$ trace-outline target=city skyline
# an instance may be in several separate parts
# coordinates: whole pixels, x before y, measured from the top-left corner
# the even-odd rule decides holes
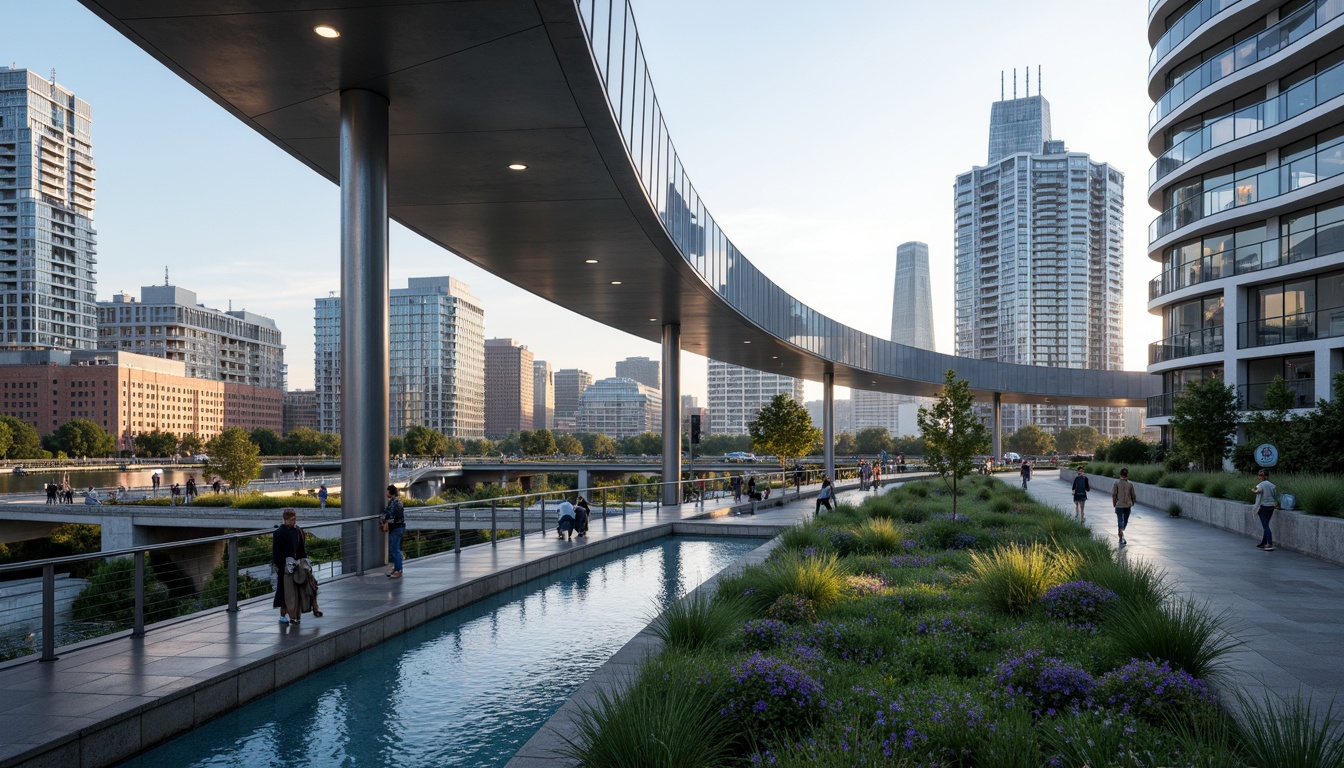
[[[849,44],[906,24],[901,14],[875,3],[836,9],[807,33],[817,43],[797,62],[786,61],[793,20],[756,2],[718,10],[707,40],[739,37],[749,25],[761,26],[750,45],[685,49],[680,43],[707,4],[693,0],[684,10],[635,1],[634,9],[672,134],[707,204],[737,243],[767,274],[829,316],[877,335],[886,335],[891,305],[875,285],[890,284],[898,243],[917,239],[930,243],[934,291],[949,294],[952,227],[948,204],[956,172],[983,160],[985,107],[998,93],[998,74],[1032,50],[1057,109],[1082,115],[1081,125],[1056,115],[1056,131],[1138,178],[1150,162],[1143,140],[1143,107],[1106,109],[1115,119],[1092,121],[1086,117],[1114,99],[1110,91],[1095,94],[1095,82],[1128,82],[1122,102],[1144,105],[1143,48],[1102,61],[1116,72],[1074,73],[1065,63],[1081,49],[1062,21],[1071,13],[1110,28],[1127,26],[1142,41],[1143,9],[1078,11],[1060,3],[1043,3],[1018,20],[985,3],[984,35],[1005,25],[1025,30],[1011,45],[997,39],[973,59],[951,61],[923,35],[899,61],[890,50]],[[166,265],[208,305],[240,307],[275,318],[286,336],[291,388],[310,386],[307,340],[311,297],[338,289],[337,190],[240,124],[73,2],[16,8],[0,42],[8,60],[42,73],[56,67],[58,83],[91,102],[99,174],[99,298],[156,282]],[[656,345],[581,319],[583,299],[577,296],[572,311],[545,303],[394,226],[392,234],[392,279],[427,274],[461,274],[492,312],[487,334],[517,338],[557,368],[582,368],[603,379],[621,356],[657,356]],[[1161,333],[1139,303],[1139,327],[1129,311],[1127,368],[1143,368],[1143,347]],[[706,91],[714,72],[738,71],[743,55],[772,63],[757,88],[743,88],[732,76]],[[868,70],[894,71],[922,61],[930,56],[947,69],[893,86]],[[1130,227],[1126,284],[1138,285],[1155,271]],[[683,368],[683,391],[704,396],[706,361],[688,353]],[[985,97],[972,108],[928,97],[954,82]],[[937,105],[929,120],[891,120],[910,99]],[[797,102],[791,90],[800,82],[813,105],[799,122],[776,117]],[[951,307],[937,307],[938,346],[950,350]],[[1131,222],[1151,219],[1142,195],[1130,191]],[[916,164],[889,147],[934,147]],[[63,35],[46,38],[20,34],[26,23],[36,30],[59,24]],[[835,128],[834,139],[814,146],[809,137]],[[143,210],[174,210],[174,216],[145,220]],[[837,82],[836,94],[818,91],[819,78]],[[876,168],[856,161],[864,152],[877,153]],[[705,99],[722,108],[717,116],[706,116]],[[181,205],[183,187],[191,190],[193,205]],[[798,193],[806,187],[827,189],[827,194]],[[168,111],[172,121],[145,119]],[[860,88],[879,98],[855,98]],[[787,147],[791,162],[776,163]],[[953,23],[928,15],[935,26]],[[1129,127],[1123,145],[1113,140]],[[1131,307],[1140,292],[1130,288]]]

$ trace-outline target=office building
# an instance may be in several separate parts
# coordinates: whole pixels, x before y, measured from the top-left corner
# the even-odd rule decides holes
[[[758,410],[779,394],[786,394],[801,405],[803,401],[803,380],[760,371],[712,359],[708,361],[708,385],[707,389],[710,417],[709,434],[740,435],[748,434],[748,424],[755,420]]]
[[[487,437],[500,438],[512,432],[533,429],[534,376],[534,360],[532,351],[508,338],[498,338],[485,340],[485,431]]]
[[[833,404],[834,428],[834,434],[838,435],[847,432],[854,433],[852,399],[846,398],[844,399],[836,399]],[[814,426],[818,429],[823,429],[824,407],[824,400],[811,400],[804,403]]]
[[[117,438],[118,450],[132,451],[134,436],[158,430],[183,436],[191,433],[207,441],[229,428],[266,428],[278,431],[282,429],[283,396],[281,390],[231,382],[222,382],[188,376],[183,362],[113,350],[45,350],[0,352],[0,413],[29,423],[41,434],[50,434],[71,419],[83,419],[95,423]]]
[[[1162,318],[1162,337],[1149,345],[1149,371],[1162,377],[1162,394],[1149,400],[1146,420],[1168,436],[1174,400],[1190,382],[1214,376],[1236,386],[1248,410],[1262,409],[1267,385],[1281,375],[1303,409],[1331,396],[1331,377],[1344,369],[1344,103],[1344,49],[1339,48],[1344,6],[1333,2],[1288,3],[1248,2],[1222,11],[1206,23],[1204,3],[1190,8],[1176,0],[1156,0],[1151,7],[1149,92],[1158,94],[1149,116],[1149,146],[1157,158],[1149,173],[1148,201],[1160,211],[1149,227],[1149,257],[1159,266],[1148,293],[1150,311]]]
[[[614,377],[596,381],[583,391],[575,417],[577,431],[607,435],[614,439],[637,436],[646,432],[661,433],[661,391],[625,377]]]
[[[484,309],[465,283],[445,276],[410,278],[407,288],[390,290],[389,381],[389,433],[402,437],[411,426],[424,426],[462,440],[485,437],[485,388]],[[341,432],[340,358],[341,302],[335,294],[315,300],[315,356],[314,377],[320,431],[331,433]]]
[[[628,378],[655,389],[661,389],[661,380],[660,376],[661,362],[647,357],[630,357],[616,363],[614,376]]]
[[[243,310],[217,310],[198,304],[196,292],[166,284],[142,287],[139,300],[127,293],[116,293],[110,301],[97,302],[97,348],[107,350],[117,350],[181,361],[189,377],[246,384],[284,390],[286,371],[281,331],[271,318]]]
[[[908,242],[898,245],[892,309],[890,340],[930,351],[935,351],[932,303],[929,270],[929,256],[927,244],[920,242]]]
[[[96,277],[96,233],[91,220],[95,206],[95,166],[92,155],[91,107],[55,82],[26,69],[0,66],[0,320],[0,350],[90,350],[97,346]]]
[[[555,394],[555,430],[569,432],[576,431],[575,418],[581,394],[594,382],[591,373],[578,369],[562,369],[554,372]]]
[[[965,357],[1036,366],[1114,370],[1123,369],[1123,174],[1107,164],[1094,161],[1085,153],[1069,151],[1050,135],[1049,104],[1040,95],[996,103],[991,110],[989,163],[957,176],[955,188],[955,224],[956,355]],[[1108,437],[1123,433],[1123,413],[1118,409],[1044,405],[1008,405],[1003,408],[1003,430],[1010,433],[1031,422],[1052,433],[1069,426],[1092,426]]]
[[[301,427],[315,430],[319,430],[316,390],[292,390],[284,392],[282,435]]]
[[[533,429],[538,430],[544,429],[553,430],[555,426],[555,390],[554,375],[550,365],[547,361],[534,360],[533,367],[533,391],[534,395],[533,410]]]

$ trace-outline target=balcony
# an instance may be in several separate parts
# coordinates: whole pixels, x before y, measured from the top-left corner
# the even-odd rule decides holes
[[[1224,348],[1224,330],[1222,326],[1217,326],[1175,335],[1149,345],[1150,365],[1197,355],[1222,352]]]
[[[1344,306],[1314,311],[1266,318],[1238,323],[1238,347],[1242,349],[1256,348],[1281,344],[1344,336]]]
[[[1200,25],[1228,7],[1235,4],[1239,0],[1202,0],[1185,13],[1179,20],[1166,30],[1155,45],[1150,55],[1149,67],[1151,71],[1159,61],[1197,30]],[[1150,4],[1150,12],[1157,1],[1153,0]]]
[[[1169,392],[1147,398],[1146,418],[1151,418],[1168,417],[1174,414],[1174,401],[1182,392],[1179,391],[1175,392]]]
[[[1311,408],[1315,406],[1315,378],[1300,378],[1285,381],[1289,389],[1294,395],[1294,401],[1293,408]],[[1244,410],[1266,410],[1265,397],[1269,383],[1239,385],[1238,390]]]

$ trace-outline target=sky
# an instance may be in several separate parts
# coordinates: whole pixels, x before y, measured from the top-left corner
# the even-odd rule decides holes
[[[1146,367],[1146,345],[1160,337],[1160,322],[1146,311],[1147,283],[1159,270],[1147,257],[1147,224],[1157,213],[1146,203],[1148,109],[1145,0],[1114,2],[966,0],[956,5],[875,0],[837,0],[824,6],[795,0],[631,0],[648,66],[675,147],[702,201],[735,245],[777,284],[831,318],[877,336],[888,337],[897,245],[915,239],[929,244],[936,344],[940,352],[953,352],[953,186],[956,175],[986,162],[990,104],[1000,97],[1000,73],[1005,71],[1009,98],[1015,66],[1022,97],[1028,67],[1036,94],[1038,65],[1052,110],[1053,137],[1125,173],[1125,363],[1133,371]],[[283,333],[291,388],[312,387],[313,301],[339,289],[338,190],[222,110],[72,0],[5,1],[6,24],[0,28],[0,61],[49,75],[92,106],[94,155],[97,164],[98,298],[171,280],[211,308],[247,310],[274,318]],[[391,286],[404,287],[409,276],[449,275],[467,282],[486,308],[486,337],[512,337],[556,368],[583,368],[599,378],[613,375],[615,361],[628,356],[660,357],[659,347],[536,298],[394,224],[391,239]],[[705,399],[706,360],[683,352],[683,392]],[[808,382],[807,398],[820,398],[821,384]]]

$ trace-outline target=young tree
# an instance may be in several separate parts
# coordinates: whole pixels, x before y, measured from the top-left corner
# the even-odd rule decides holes
[[[446,440],[443,453],[452,456],[461,456],[464,452],[464,445],[462,441],[455,437],[445,436]]]
[[[176,454],[178,443],[178,437],[173,433],[156,429],[150,432],[138,434],[134,438],[135,451],[141,456],[148,457],[169,457]]]
[[[208,447],[208,451],[210,458],[203,470],[204,475],[216,475],[228,483],[231,489],[236,493],[259,476],[261,471],[260,452],[258,446],[250,440],[248,432],[237,426],[226,430],[211,440]]]
[[[757,412],[755,419],[747,424],[752,446],[756,452],[776,455],[782,468],[786,468],[796,459],[807,454],[813,445],[821,436],[821,431],[814,426],[806,409],[787,394],[778,394]]]
[[[1011,435],[1006,442],[1009,450],[1025,456],[1039,456],[1051,453],[1055,447],[1055,438],[1035,424],[1027,424]]]
[[[843,432],[835,437],[835,453],[839,455],[853,455],[858,452],[857,443],[855,436],[848,432]]]
[[[1344,372],[1335,374],[1332,380],[1332,395],[1330,400],[1321,400],[1314,411],[1293,422],[1293,428],[1283,462],[1299,472],[1344,475]]]
[[[546,429],[531,431],[525,431],[520,434],[520,440],[524,453],[528,455],[552,455],[558,451],[554,434],[551,430]]]
[[[931,406],[919,408],[917,422],[925,445],[924,462],[937,472],[952,492],[954,520],[957,512],[958,485],[961,478],[970,474],[973,469],[975,456],[990,449],[989,431],[973,412],[974,397],[966,380],[957,380],[954,368],[946,371],[943,391]]]
[[[393,435],[389,437],[389,456],[392,457],[398,456],[406,452],[405,447],[405,442],[402,437]]]
[[[1176,442],[1183,453],[1197,460],[1202,470],[1208,472],[1221,470],[1223,460],[1232,449],[1240,404],[1235,387],[1217,378],[1210,377],[1188,384],[1182,394],[1176,397],[1170,422]]]

